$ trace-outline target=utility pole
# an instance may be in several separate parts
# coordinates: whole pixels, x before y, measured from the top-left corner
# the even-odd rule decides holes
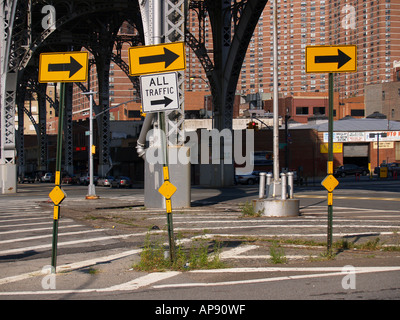
[[[169,182],[169,176],[168,153],[168,140],[166,134],[166,127],[165,112],[158,112],[158,117],[159,125],[160,129],[164,132],[161,139],[161,148],[163,155],[163,174],[165,182]],[[162,38],[163,34],[164,18],[163,1],[159,0],[154,0],[154,45],[163,43]],[[171,262],[175,262],[175,242],[174,237],[173,226],[172,207],[170,197],[167,200],[167,196],[166,199],[167,223],[168,230],[169,248],[169,253]]]
[[[93,113],[93,94],[96,92],[90,91],[89,92],[85,92],[81,94],[88,95],[89,95],[90,106],[89,115],[89,178],[88,193],[86,197],[86,199],[92,200],[100,198],[96,195],[95,189],[95,186],[93,180],[93,156],[94,152],[93,139],[93,118],[94,120]]]
[[[278,62],[277,23],[277,1],[273,0],[273,158],[273,195],[274,197],[277,193],[280,175],[279,170],[279,117],[278,112],[279,112],[278,89]]]

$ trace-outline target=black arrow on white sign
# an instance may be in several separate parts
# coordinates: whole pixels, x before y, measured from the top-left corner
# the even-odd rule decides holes
[[[352,58],[339,49],[338,50],[338,55],[326,56],[315,56],[315,62],[316,64],[325,63],[338,63],[338,69],[339,69],[348,62],[352,59]]]
[[[157,105],[164,105],[164,107],[166,107],[172,102],[174,101],[169,98],[164,96],[164,99],[162,100],[157,100],[151,101],[151,104],[152,106]]]
[[[69,78],[70,78],[82,68],[83,66],[71,56],[70,58],[70,62],[68,63],[54,64],[49,64],[48,67],[48,71],[51,72],[55,72],[68,71],[69,73]]]
[[[171,51],[166,48],[164,48],[164,54],[149,56],[139,57],[139,63],[140,65],[147,64],[151,64],[156,63],[165,62],[165,68],[166,68],[173,63],[176,59],[180,57],[179,55]]]

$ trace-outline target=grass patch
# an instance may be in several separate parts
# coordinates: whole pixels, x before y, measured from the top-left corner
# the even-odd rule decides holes
[[[276,242],[274,242],[270,248],[270,257],[269,261],[274,264],[282,264],[287,263],[287,259],[285,255],[284,249]]]
[[[243,204],[239,205],[239,207],[242,213],[242,217],[260,217],[262,213],[260,210],[256,212],[251,202],[247,201]]]
[[[92,275],[96,275],[96,274],[100,273],[99,269],[98,269],[91,267],[87,270],[88,274]]]
[[[367,250],[376,250],[380,249],[381,245],[380,244],[380,239],[378,236],[376,239],[370,240],[365,243],[361,245],[360,244],[360,249]]]
[[[400,251],[400,246],[396,245],[394,246],[388,246],[382,247],[383,252],[384,251],[391,252]]]
[[[200,238],[192,241],[190,248],[186,248],[181,244],[176,246],[174,262],[168,257],[169,249],[162,243],[160,238],[156,239],[152,238],[150,233],[147,233],[145,241],[144,248],[140,256],[140,261],[132,267],[138,271],[144,271],[151,272],[171,270],[180,271],[186,271],[198,269],[213,269],[226,267],[225,265],[220,259],[220,243],[216,240],[213,246],[209,244],[208,240]]]
[[[354,248],[354,243],[348,241],[347,239],[343,238],[333,243],[333,247],[337,249],[339,251],[349,250]]]

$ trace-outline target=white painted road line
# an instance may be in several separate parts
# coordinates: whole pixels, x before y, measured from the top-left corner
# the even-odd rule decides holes
[[[215,237],[238,238],[253,238],[251,237],[259,238],[263,238],[286,237],[305,237],[303,236],[312,237],[326,237],[326,232],[324,233],[319,233],[313,234],[309,233],[305,234],[293,234],[289,233],[285,234],[223,234],[219,233],[211,234],[207,234],[211,237]],[[371,232],[349,233],[333,233],[333,237],[349,237],[375,235],[373,236],[386,235],[396,235],[399,233],[395,231],[393,232]],[[182,231],[190,230],[192,229],[187,229],[181,228]]]
[[[133,291],[138,289],[144,287],[148,286],[152,284],[175,276],[181,274],[181,272],[171,271],[169,272],[157,272],[146,275],[133,280],[126,283],[105,288],[95,289],[82,289],[60,290],[53,290],[31,291],[9,292],[0,292],[0,296],[8,296],[31,295],[45,295],[68,294],[89,293],[102,292],[129,291]]]
[[[171,284],[155,285],[151,288],[158,289],[184,288],[187,287],[202,287],[223,286],[227,286],[245,284],[253,284],[270,282],[290,280],[305,279],[326,277],[337,276],[344,276],[343,268],[340,269],[342,270],[335,272],[321,273],[315,274],[284,276],[279,277],[265,278],[245,280],[227,281],[217,282],[195,283],[181,283]],[[361,268],[359,267],[355,269],[355,274],[382,272],[400,271],[400,267],[367,267]],[[227,269],[220,269],[219,272],[225,272]],[[285,271],[291,271],[290,269]],[[307,270],[303,270],[306,272]]]
[[[32,217],[26,218],[28,217],[23,218],[13,219],[2,219],[2,222],[6,223],[11,222],[33,220],[45,220],[43,219],[49,220],[50,218],[50,216],[44,216],[40,217]]]
[[[143,236],[147,234],[147,232],[141,232],[143,233],[128,234],[113,236],[108,236],[95,238],[76,240],[75,241],[61,242],[58,243],[58,247],[78,244],[94,242],[104,241],[116,239],[122,239],[137,236]],[[52,247],[51,243],[45,245],[33,246],[7,250],[0,251],[0,255],[5,255],[18,253],[30,251],[48,249]],[[160,233],[165,232],[160,230],[161,231],[154,231],[151,233]]]
[[[144,276],[122,284],[113,286],[108,288],[100,289],[95,290],[98,292],[123,291],[129,291],[136,290],[142,287],[144,287],[163,280],[173,277],[177,275],[181,274],[181,272],[173,271],[168,272],[156,272],[148,274]]]
[[[326,224],[323,225],[319,224],[311,225],[313,224],[304,224],[292,225],[284,224],[286,225],[278,224],[274,224],[251,226],[244,226],[243,223],[257,224],[255,223],[266,222],[258,220],[254,221],[247,220],[249,221],[219,221],[210,220],[206,221],[175,221],[175,225],[180,224],[192,224],[213,223],[243,224],[241,226],[223,227],[221,228],[237,228],[246,227],[250,228],[255,227],[260,228],[264,227],[273,228],[326,228]],[[348,224],[344,225],[336,224],[335,227],[359,228],[400,228],[400,225],[366,225]],[[339,221],[335,219],[335,223]],[[358,221],[350,220],[356,222]],[[272,223],[276,221],[271,221]]]
[[[234,259],[264,259],[269,260],[273,256],[269,255],[241,255],[249,251],[254,250],[259,248],[259,246],[253,245],[244,245],[246,246],[241,246],[228,250],[221,252],[219,256],[221,260]],[[285,255],[285,259],[286,258],[290,260],[298,260],[307,259],[311,257],[317,257],[317,255]],[[214,258],[211,254],[210,259]]]
[[[288,228],[292,229],[297,228],[326,228],[326,225],[270,225],[272,224],[267,225],[263,224],[264,225],[256,225],[246,226],[242,225],[238,226],[227,226],[223,227],[221,226],[213,227],[209,226],[203,227],[190,227],[186,228],[180,227],[174,229],[177,231],[187,231],[191,230],[196,231],[200,231],[205,229],[210,230],[233,229],[242,229],[265,228]],[[343,225],[339,226],[337,225],[334,227],[351,228],[376,228],[381,229],[381,228],[385,229],[400,228],[400,226],[383,226],[361,225]]]
[[[35,236],[21,238],[11,239],[0,241],[0,244],[13,243],[18,242],[35,240],[40,239],[49,238],[53,236],[52,233],[48,233],[50,234]],[[64,236],[76,235],[88,233],[92,233],[97,232],[104,231],[104,229],[95,229],[93,230],[89,230],[70,232],[63,232],[65,233],[60,232],[58,235],[59,237]]]
[[[138,254],[143,250],[141,249],[135,249],[108,256],[99,257],[92,259],[87,260],[69,264],[61,265],[57,267],[57,272],[65,272],[83,268],[100,263],[108,262],[129,256],[133,255]],[[42,270],[37,271],[14,276],[7,277],[0,280],[0,285],[24,280],[34,276],[44,276]]]
[[[235,257],[239,255],[255,249],[259,248],[259,246],[253,245],[245,245],[247,246],[242,246],[231,249],[220,253],[220,259],[229,259]]]
[[[53,227],[46,227],[42,228],[31,229],[17,230],[13,230],[1,232],[0,231],[0,235],[4,235],[8,234],[19,233],[33,232],[49,230],[53,230]],[[58,226],[59,230],[69,228],[84,227],[86,226],[80,225],[68,225],[66,226]]]
[[[237,285],[254,284],[270,282],[317,278],[338,276],[342,276],[346,274],[343,269],[338,267],[316,268],[245,268],[229,269],[207,270],[200,270],[188,271],[191,273],[208,273],[212,272],[217,273],[234,272],[238,273],[249,272],[274,272],[278,271],[283,272],[324,272],[315,274],[306,274],[255,279],[214,282],[178,283],[155,285],[151,286],[151,289],[167,289],[176,288],[199,287],[228,286]],[[50,295],[74,293],[74,294],[85,293],[92,293],[96,292],[101,293],[119,291],[133,291],[176,276],[182,274],[181,272],[172,271],[170,272],[159,272],[146,275],[125,283],[109,287],[97,289],[81,289],[59,290],[28,291],[10,292],[0,292],[0,296],[40,295]],[[400,267],[355,267],[354,274],[400,271]]]
[[[40,222],[33,223],[17,224],[6,225],[2,224],[0,227],[1,228],[20,227],[30,226],[39,225],[47,224],[51,225],[53,224],[53,220],[48,220],[50,221]],[[63,223],[71,223],[75,221],[69,219],[67,219],[69,220],[65,219],[67,220],[63,220]]]

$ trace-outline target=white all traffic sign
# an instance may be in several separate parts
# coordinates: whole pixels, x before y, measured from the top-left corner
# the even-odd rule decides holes
[[[176,72],[172,72],[170,73],[155,74],[149,75],[144,75],[140,77],[142,108],[144,113],[155,112],[161,112],[169,110],[179,109],[178,77]]]

